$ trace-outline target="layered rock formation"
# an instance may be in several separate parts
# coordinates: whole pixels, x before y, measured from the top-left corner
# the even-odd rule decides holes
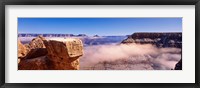
[[[18,37],[35,37],[39,36],[48,37],[74,37],[87,36],[86,34],[80,34],[76,35],[72,34],[39,34],[25,33],[22,33],[18,34]]]
[[[20,60],[18,67],[19,70],[65,70],[75,70],[79,69],[79,57],[83,55],[83,45],[80,39],[72,39],[56,40],[47,40],[43,37],[39,36],[31,41],[28,46],[27,44],[26,46],[28,53],[24,55],[23,59]],[[22,44],[17,44],[20,45]],[[18,53],[19,55],[19,52]]]
[[[172,47],[181,48],[182,46],[182,33],[135,33],[133,34],[129,36],[127,36],[129,37],[121,42],[124,43],[132,43],[147,44],[152,44],[157,46],[158,47]]]

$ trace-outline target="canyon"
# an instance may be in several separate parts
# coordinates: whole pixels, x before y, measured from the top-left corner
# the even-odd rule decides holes
[[[161,55],[171,55],[167,57],[174,57],[170,59],[174,59],[176,57],[181,57],[182,41],[182,33],[158,33],[138,32],[131,35],[117,36],[101,36],[95,35],[91,37],[84,34],[72,35],[74,34],[18,34],[19,39],[18,42],[18,69],[21,70],[134,70],[132,69],[139,70],[156,70],[167,69],[182,70],[182,58],[173,60],[173,63],[178,62],[177,64],[173,64],[173,66],[165,67],[161,66],[163,62],[156,61],[165,57]],[[134,53],[138,53],[138,55],[132,54],[127,58],[122,57],[119,59],[108,61],[109,58],[119,55],[120,53],[124,53],[124,51],[127,53],[131,52]],[[150,46],[156,53],[145,53],[141,55],[139,50],[148,50]],[[96,63],[88,67],[84,67],[86,61],[89,66],[91,64],[88,58],[92,58],[90,60],[100,61]],[[122,49],[123,52],[117,52],[117,50]],[[106,57],[105,53],[106,54],[111,56]],[[105,56],[105,60],[103,59]],[[103,61],[97,60],[99,59]]]

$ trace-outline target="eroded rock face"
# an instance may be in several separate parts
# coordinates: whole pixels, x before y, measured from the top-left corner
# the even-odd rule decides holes
[[[31,44],[27,44],[23,45],[18,39],[18,48],[19,46],[18,51],[18,58],[28,59],[33,58],[40,57],[38,56],[43,56],[47,54],[47,50],[46,53],[44,49],[45,49],[45,44],[44,46],[43,40],[47,40],[43,37],[41,36],[38,37],[33,39],[30,43]]]
[[[31,49],[28,54],[23,58],[25,59],[29,59],[36,58],[42,56],[46,56],[47,55],[47,51],[46,48],[38,48],[34,49]]]
[[[69,70],[79,69],[79,62],[78,58],[83,55],[83,45],[81,41],[82,40],[76,39],[66,39],[64,40],[60,40],[58,41],[54,40],[44,41],[44,43],[48,52],[47,58],[49,58],[49,59],[52,63],[52,68],[55,69],[71,69]]]
[[[26,48],[20,41],[19,39],[18,42],[18,59],[21,59],[25,57],[27,53],[27,49]]]
[[[43,40],[46,40],[44,37],[40,36],[35,38],[29,43],[30,44],[25,46],[29,49],[29,51],[32,49],[41,48],[45,48],[45,46],[43,42]]]
[[[21,60],[18,66],[19,68],[19,70],[75,70],[79,69],[79,57],[83,55],[83,45],[81,40],[79,39],[72,39],[54,40],[46,40],[46,39],[42,37],[38,37],[34,39],[33,39],[31,43],[28,45],[26,46],[29,46],[29,50],[28,54],[24,57],[26,59]]]
[[[21,70],[46,70],[50,68],[47,66],[51,64],[48,64],[48,58],[46,56],[42,56],[40,57],[29,59],[22,60],[18,65],[18,69]]]

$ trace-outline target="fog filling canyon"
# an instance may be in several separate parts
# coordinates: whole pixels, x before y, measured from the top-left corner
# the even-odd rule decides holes
[[[177,48],[169,46],[165,47],[159,47],[154,44],[147,44],[127,43],[133,40],[131,39],[127,39],[125,44],[121,43],[124,38],[126,37],[103,37],[105,38],[99,37],[87,37],[84,36],[80,37],[73,37],[81,39],[84,45],[84,52],[83,56],[80,57],[80,70],[169,70],[174,69],[175,66],[178,61],[182,58],[181,55],[181,47]],[[173,45],[173,42],[169,44],[166,43],[171,42],[171,40],[175,40],[174,44],[179,42],[182,40],[178,40],[177,36],[179,36],[179,34],[175,34],[177,35],[172,37],[164,35],[164,37],[160,36],[156,39],[156,38],[154,34],[155,39],[151,39],[154,40],[158,40],[160,38],[161,38],[159,42],[155,42],[159,44],[169,45]],[[19,39],[25,44],[30,42],[35,36],[33,37],[25,37],[19,37]],[[51,39],[58,40],[65,40],[65,38],[63,37],[46,37],[47,40]],[[174,34],[176,33],[171,33]]]
[[[89,46],[84,48],[84,54],[80,59],[80,69],[95,69],[99,70],[104,69],[110,70],[108,69],[119,70],[145,70],[143,69],[152,70],[168,70],[173,69],[175,65],[181,58],[181,49],[179,48],[158,48],[150,44],[115,44],[117,45],[111,44],[113,45],[101,45]]]

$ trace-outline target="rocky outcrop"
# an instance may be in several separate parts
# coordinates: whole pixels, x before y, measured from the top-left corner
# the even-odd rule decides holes
[[[182,70],[182,59],[176,64],[174,69],[177,70]]]
[[[27,45],[27,47],[29,50],[39,48],[45,48],[45,46],[43,42],[45,40],[46,40],[44,37],[40,36],[35,38],[28,44],[30,45]]]
[[[122,41],[123,44],[130,43],[146,44],[152,44],[157,46],[158,47],[172,47],[181,48],[182,46],[182,33],[135,33],[129,36],[128,37],[128,38]]]
[[[20,61],[20,59],[22,59],[26,56],[27,52],[28,52],[26,47],[19,41],[21,40],[18,40],[18,64]]]
[[[45,57],[47,56],[42,56],[40,57],[28,59],[25,59],[21,61],[20,62],[18,65],[18,69],[21,70],[52,70],[49,68],[51,65],[51,64],[48,59],[48,58]]]
[[[79,69],[79,57],[83,55],[83,45],[80,39],[73,39],[55,40],[47,40],[43,37],[40,36],[32,40],[32,42],[28,45],[30,50],[26,56],[24,58],[26,59],[21,60],[18,66],[19,68],[19,70],[75,70]]]
[[[92,37],[101,37],[99,35],[95,35]]]
[[[19,58],[23,58],[27,53],[27,49],[26,48],[20,41],[19,39],[18,42],[18,56]]]
[[[44,41],[44,43],[48,52],[48,55],[47,56],[52,63],[52,68],[55,69],[61,68],[64,69],[79,69],[79,60],[78,58],[83,55],[83,45],[81,41],[82,40],[76,39],[67,39],[65,40],[58,41],[54,40]]]
[[[44,52],[40,50],[37,49],[44,48],[45,48],[45,46],[43,42],[44,39],[45,41],[45,38],[40,36],[39,37],[35,38],[28,44],[23,45],[20,41],[19,39],[18,42],[18,57],[19,59],[23,59],[26,58],[27,60],[27,56],[29,58],[38,57],[38,54],[40,56],[44,55],[45,52]],[[34,55],[31,54],[35,53],[34,54]],[[20,60],[17,61],[20,62]],[[34,57],[29,57],[32,56]]]

